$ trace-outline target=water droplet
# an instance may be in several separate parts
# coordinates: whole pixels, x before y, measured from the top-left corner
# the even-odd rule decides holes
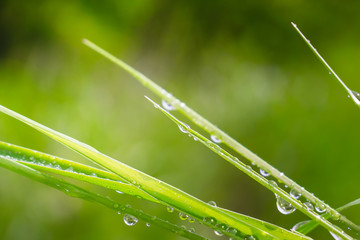
[[[227,229],[227,233],[228,232],[231,234],[236,235],[237,234],[237,230],[235,228],[231,228],[231,227]]]
[[[304,204],[308,210],[314,210],[314,208],[311,202],[304,202]]]
[[[297,229],[306,224],[311,221],[309,220],[305,220],[307,221],[303,221],[299,222],[292,227],[291,230],[293,231],[297,231]]]
[[[217,206],[215,202],[213,201],[209,201],[208,204],[215,207]]]
[[[194,223],[195,221],[195,219],[191,217],[188,218],[189,223]]]
[[[297,208],[294,208],[291,204],[280,197],[276,196],[277,200],[276,205],[280,213],[285,214],[285,215],[293,213],[296,209]]]
[[[247,236],[243,239],[246,240],[255,240],[257,239],[253,236],[249,235],[250,236]]]
[[[167,206],[167,211],[171,213],[174,212],[174,208],[170,206]]]
[[[277,184],[274,180],[270,180],[269,183],[271,186],[275,187],[279,186]]]
[[[259,171],[262,176],[266,177],[270,176],[270,173],[269,173],[264,170],[260,168],[260,170]]]
[[[315,207],[315,210],[319,213],[324,213],[326,210],[326,206],[325,205],[321,203],[317,203]]]
[[[182,220],[186,220],[188,217],[188,215],[184,213],[180,212],[179,214],[179,218]]]
[[[296,199],[299,199],[301,197],[301,193],[295,189],[291,189],[290,194],[290,196]]]
[[[135,225],[138,221],[139,220],[135,217],[131,215],[127,214],[125,214],[123,219],[124,221],[127,226],[131,226]]]
[[[181,132],[186,133],[188,133],[188,129],[190,128],[188,125],[183,123],[184,126],[183,126],[179,124],[178,126]]]
[[[118,190],[116,190],[117,193],[122,194],[124,193]]]
[[[119,206],[119,204],[115,203],[113,206],[114,208],[118,208]]]
[[[146,226],[149,227],[152,225],[150,223],[146,223]]]
[[[333,73],[329,72],[330,75]]]
[[[221,139],[220,139],[216,136],[215,135],[211,135],[210,137],[213,142],[218,144],[222,142]]]
[[[352,94],[351,95],[354,99],[354,96],[357,103],[360,101],[360,94],[357,92],[350,90]]]
[[[190,233],[194,233],[195,231],[195,229],[194,228],[190,228],[189,231]]]
[[[214,225],[218,222],[217,221],[215,218],[211,217],[205,217],[204,216],[203,221],[209,224]]]
[[[334,239],[337,240],[342,240],[342,238],[335,234],[331,232],[329,232]]]
[[[119,215],[122,213],[120,211],[116,213]]]
[[[215,235],[219,236],[223,236],[223,233],[220,232],[215,230],[215,232],[214,230]]]
[[[164,109],[168,111],[176,110],[175,109],[175,107],[174,107],[166,101],[164,100],[161,101],[161,102]]]

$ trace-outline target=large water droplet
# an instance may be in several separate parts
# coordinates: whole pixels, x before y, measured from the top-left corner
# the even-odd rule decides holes
[[[293,213],[296,209],[297,208],[294,208],[291,204],[280,197],[277,196],[277,200],[276,205],[280,213],[285,214],[285,215]]]
[[[262,176],[266,177],[270,176],[270,173],[269,173],[264,170],[260,168],[260,170],[259,171]]]
[[[317,203],[315,207],[315,210],[319,213],[324,213],[326,210],[326,206],[325,205],[321,203]]]
[[[296,199],[299,199],[301,197],[301,193],[295,189],[291,189],[290,194],[290,196]]]
[[[217,206],[215,201],[209,201],[208,204],[215,207]]]
[[[139,220],[135,217],[131,215],[127,214],[125,214],[123,219],[124,221],[127,226],[131,226],[135,225],[138,221]]]
[[[292,227],[291,230],[293,231],[297,231],[297,229],[309,222],[310,222],[310,220],[306,220],[306,221],[299,222]]]
[[[221,139],[220,139],[216,136],[215,135],[211,135],[210,137],[213,142],[218,144],[222,142]]]
[[[179,218],[182,220],[186,220],[188,217],[188,215],[184,213],[180,212],[179,214]]]
[[[164,109],[168,111],[170,111],[175,110],[175,107],[174,107],[166,101],[165,100],[161,100],[163,101],[161,102]]]
[[[170,206],[167,206],[167,211],[171,213],[174,212],[174,208]]]

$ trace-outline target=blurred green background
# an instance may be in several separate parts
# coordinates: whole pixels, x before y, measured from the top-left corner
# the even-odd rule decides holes
[[[333,207],[337,207],[360,197],[359,178],[359,154],[360,111],[348,98],[338,83],[331,77],[289,23],[293,20],[307,36],[327,61],[352,89],[360,91],[359,70],[360,43],[360,1],[349,1],[345,4],[335,1],[275,1],[189,1],[134,0],[130,1],[37,1],[1,0],[0,5],[0,100],[1,104],[50,127],[76,138],[119,160],[173,185],[205,201],[214,200],[218,205],[290,228],[297,222],[307,218],[298,211],[286,217],[277,211],[273,194],[197,143],[181,134],[177,127],[149,104],[142,96],[147,95],[159,101],[154,95],[117,67],[81,44],[81,38],[88,38],[111,52],[144,73],[243,144]],[[101,206],[71,198],[62,193],[4,169],[0,169],[0,239],[56,240],[61,239],[127,239],[182,239],[155,227],[148,228],[141,222],[132,228],[124,225],[121,216]],[[1,140],[75,160],[86,161],[66,148],[20,123],[2,114],[0,118],[0,132]],[[129,197],[112,196],[174,222],[181,221],[161,207]],[[311,235],[316,239],[330,239],[328,232],[319,228]],[[344,212],[349,218],[359,223],[360,208]],[[222,239],[208,232],[213,239]],[[99,188],[108,195],[114,193]]]

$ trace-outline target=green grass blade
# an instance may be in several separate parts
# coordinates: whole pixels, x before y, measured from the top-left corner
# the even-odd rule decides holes
[[[171,94],[138,71],[90,41],[84,38],[83,43],[90,48],[103,56],[122,68],[126,71],[142,84],[154,93],[167,102],[182,114],[198,126],[203,129],[211,135],[214,135],[226,145],[253,163],[253,164],[269,173],[280,182],[299,192],[309,201],[315,205],[320,205],[325,206],[327,212],[329,212],[334,218],[339,219],[354,228],[356,225],[343,216],[330,206],[325,203],[314,195],[288,177],[282,172],[281,172],[269,164],[254,153],[241,144],[196,112],[190,108],[183,102],[176,98]]]
[[[300,233],[306,234],[313,230],[314,229],[319,225],[316,221],[310,220],[308,221],[297,228],[296,231]],[[351,207],[358,205],[360,205],[360,198],[336,209],[340,212]],[[331,217],[331,215],[327,213],[326,213],[321,216],[321,217],[325,219],[327,219]],[[352,229],[356,231],[358,230],[354,229]]]
[[[290,203],[293,206],[299,210],[325,228],[332,232],[339,232],[344,234],[343,230],[340,230],[330,222],[323,218],[318,214],[314,211],[309,211],[309,208],[300,201],[293,198],[286,192],[280,188],[272,181],[268,180],[258,173],[252,169],[250,165],[246,165],[217,145],[194,130],[189,126],[185,124],[179,120],[170,113],[163,109],[156,103],[150,99],[151,98],[146,97],[149,101],[153,103],[155,108],[158,109],[179,126],[180,129],[190,137],[195,139],[203,144],[211,150],[230,163],[239,169],[262,185],[267,188],[278,196]]]
[[[70,196],[82,199],[100,204],[118,212],[132,215],[133,216],[144,221],[170,231],[178,235],[182,236],[191,240],[205,240],[206,238],[194,233],[185,230],[175,225],[154,216],[146,214],[141,211],[131,207],[128,205],[124,205],[112,200],[108,197],[93,193],[68,182],[61,180],[40,172],[3,156],[0,156],[0,166],[6,168],[10,170],[18,173],[31,179],[42,183],[59,190],[65,193]]]
[[[117,175],[106,171],[75,162],[50,155],[33,150],[21,147],[0,141],[0,156],[16,161],[37,170],[49,172],[94,184],[100,186],[110,189],[116,190],[126,194],[139,197],[156,203],[160,203],[159,201],[132,185],[128,183],[120,182],[121,178]]]
[[[260,239],[281,239],[276,236],[277,233],[265,228],[259,229],[246,222],[240,220],[223,212],[215,207],[208,204],[170,185],[128,166],[105,155],[93,148],[70,137],[42,125],[36,122],[0,105],[0,111],[21,121],[65,145],[84,156],[125,179],[130,183],[158,200],[175,208],[193,217],[204,224],[216,230],[224,233],[224,235],[237,239],[235,235],[220,228],[218,224],[223,224],[230,226],[236,229],[244,235],[253,235]],[[306,239],[306,237],[301,237],[294,234],[293,239]],[[209,219],[216,219],[216,225],[215,222]]]
[[[337,81],[345,90],[349,96],[351,96],[352,101],[360,108],[360,96],[358,92],[353,91],[349,88],[347,86],[340,78],[330,66],[319,53],[313,46],[311,43],[299,29],[296,24],[292,23],[291,23],[296,30],[303,39],[307,45],[308,45],[311,50],[321,62],[329,72],[329,74],[333,76]]]

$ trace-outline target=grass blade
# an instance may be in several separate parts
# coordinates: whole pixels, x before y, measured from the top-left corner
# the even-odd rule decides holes
[[[349,95],[354,103],[360,108],[360,94],[354,91],[353,91],[349,88],[347,86],[340,78],[330,66],[319,53],[313,46],[311,43],[299,29],[295,23],[291,23],[296,30],[303,39],[307,45],[308,45],[311,50],[321,62],[329,72],[329,74],[333,76],[341,85]]]
[[[108,197],[93,193],[68,182],[61,180],[40,172],[29,167],[21,164],[6,157],[0,155],[0,166],[25,176],[59,190],[63,192],[72,197],[80,198],[89,201],[95,202],[107,207],[118,212],[129,214],[137,218],[170,231],[178,235],[182,236],[191,240],[205,240],[206,238],[194,233],[185,230],[175,225],[154,216],[146,214],[141,211],[131,207],[127,205],[122,204],[112,200]]]
[[[238,239],[238,237],[229,232],[225,231],[212,221],[207,220],[216,219],[216,223],[220,223],[235,228],[244,235],[253,235],[261,239],[281,239],[276,235],[277,233],[265,228],[259,229],[253,226],[246,221],[242,221],[233,216],[226,214],[220,210],[170,185],[128,166],[105,155],[93,148],[70,137],[42,125],[36,122],[0,105],[0,111],[12,117],[21,121],[65,145],[121,177],[130,183],[158,200],[163,202],[193,217],[204,224],[214,229],[223,233],[227,236]],[[293,239],[307,239],[307,237],[294,234]]]

